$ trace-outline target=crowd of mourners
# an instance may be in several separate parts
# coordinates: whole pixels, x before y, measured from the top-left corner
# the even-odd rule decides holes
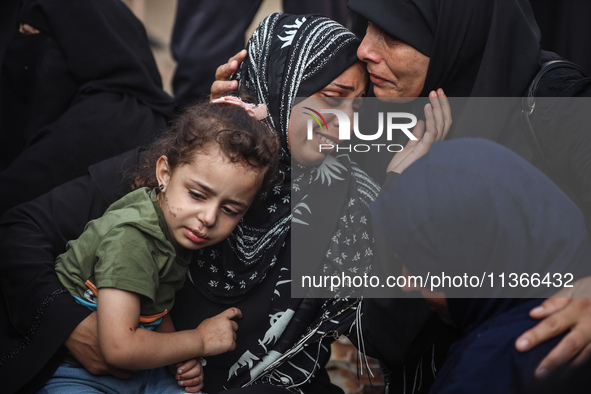
[[[286,2],[284,12],[266,16],[241,51],[241,35],[262,1],[179,1],[172,48],[178,60],[173,97],[165,93],[144,26],[121,0],[9,0],[0,5],[0,378],[3,393],[336,393],[343,393],[326,371],[333,341],[346,335],[359,351],[358,368],[365,371],[364,356],[379,360],[388,393],[588,393],[591,352],[591,175],[591,81],[585,64],[576,64],[546,49],[540,27],[540,3],[516,0],[352,0]],[[293,280],[311,263],[320,275],[413,275],[482,273],[539,275],[547,286],[524,285],[521,294],[497,286],[484,292],[406,284],[383,294],[335,291],[326,296],[292,297]],[[418,120],[400,140],[400,152],[375,155],[337,149],[343,125],[338,110],[351,118],[367,110],[366,101],[390,111],[414,113]],[[584,14],[585,5],[576,4],[573,13]]]

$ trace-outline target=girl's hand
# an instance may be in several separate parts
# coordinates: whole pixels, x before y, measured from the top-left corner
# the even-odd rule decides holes
[[[232,76],[246,57],[247,51],[243,49],[235,55],[230,58],[227,63],[222,65],[217,68],[215,75],[216,80],[212,84],[210,91],[210,101],[221,97],[227,93],[238,88],[238,81],[230,80]]]
[[[185,387],[185,392],[195,393],[200,391],[203,387],[203,383],[204,379],[201,361],[200,359],[192,359],[177,364],[175,378],[177,379],[179,386]]]
[[[419,158],[429,151],[434,142],[444,139],[447,135],[450,129],[452,122],[451,109],[447,98],[442,89],[438,89],[437,92],[433,91],[429,94],[430,103],[426,105],[424,110],[426,122],[419,121],[413,130],[413,134],[418,140],[410,140],[406,145],[403,150],[395,154],[387,168],[387,172],[394,172],[401,173]]]
[[[207,356],[220,354],[229,351],[234,350],[236,346],[236,330],[239,328],[237,322],[231,319],[242,317],[242,313],[238,308],[232,307],[213,317],[206,319],[195,329],[195,333],[202,344],[202,356]]]

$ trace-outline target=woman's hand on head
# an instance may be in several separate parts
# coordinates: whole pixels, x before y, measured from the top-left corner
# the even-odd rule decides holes
[[[185,387],[185,392],[197,392],[203,388],[204,377],[203,373],[201,360],[195,359],[192,359],[176,364],[176,371],[175,378],[178,382],[179,386]]]
[[[418,140],[409,140],[403,150],[395,154],[387,168],[387,172],[394,172],[401,173],[413,163],[429,151],[434,142],[444,139],[447,135],[452,124],[452,120],[451,111],[448,99],[441,88],[436,91],[432,91],[429,95],[430,104],[426,104],[424,109],[425,115],[425,122],[419,121],[413,130],[413,134]]]
[[[564,288],[554,296],[546,300],[539,306],[530,311],[530,316],[535,319],[544,319],[531,329],[523,333],[516,341],[515,346],[518,351],[525,352],[545,341],[556,336],[569,331],[564,337],[541,362],[535,372],[537,377],[543,377],[562,365],[569,363],[573,366],[578,366],[591,359],[591,277],[585,277],[575,282],[572,288]]]
[[[238,81],[229,80],[239,67],[242,62],[246,57],[247,51],[243,49],[235,55],[230,58],[227,63],[219,66],[216,71],[215,76],[216,80],[212,84],[210,91],[210,101],[221,97],[227,93],[238,88]]]
[[[127,378],[131,375],[130,371],[114,368],[107,364],[99,348],[97,332],[97,315],[94,311],[74,329],[64,344],[70,352],[82,365],[87,371],[95,375],[104,375],[109,374],[119,378]]]

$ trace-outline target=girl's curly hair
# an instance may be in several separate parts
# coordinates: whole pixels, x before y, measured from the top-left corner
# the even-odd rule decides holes
[[[224,103],[203,103],[189,107],[178,117],[164,134],[151,144],[145,153],[136,172],[130,175],[133,189],[144,187],[154,188],[158,186],[156,175],[156,162],[160,156],[166,156],[172,171],[178,166],[189,163],[196,152],[207,148],[208,144],[217,143],[224,155],[232,162],[248,166],[260,171],[264,174],[259,194],[272,186],[277,180],[277,169],[280,145],[276,133],[261,122],[251,117],[245,109],[235,105]]]

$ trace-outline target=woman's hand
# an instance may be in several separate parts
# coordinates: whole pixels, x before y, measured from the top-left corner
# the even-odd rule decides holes
[[[99,348],[97,333],[97,315],[94,311],[74,329],[64,344],[70,352],[82,365],[87,371],[95,375],[104,375],[109,374],[119,378],[128,378],[131,374],[129,371],[112,367],[107,364]]]
[[[212,84],[210,91],[210,101],[221,97],[225,94],[238,88],[238,82],[230,79],[239,66],[245,58],[248,52],[244,49],[230,58],[227,63],[222,65],[217,68],[215,75],[216,80]]]
[[[191,359],[176,365],[176,373],[175,377],[178,382],[179,386],[185,387],[185,391],[193,393],[198,392],[203,388],[203,383],[204,379],[201,360],[195,359]]]
[[[578,366],[591,358],[591,277],[585,277],[575,282],[572,288],[563,289],[554,296],[546,300],[539,306],[530,311],[530,316],[535,319],[544,319],[531,329],[523,333],[516,341],[515,346],[518,351],[524,352],[557,335],[570,331],[558,344],[541,362],[537,368],[535,373],[537,377],[541,378],[562,365],[571,362],[572,366]]]
[[[425,105],[425,122],[419,121],[413,130],[413,134],[418,140],[410,140],[406,145],[403,150],[395,154],[387,168],[387,172],[394,172],[401,173],[410,165],[429,151],[434,142],[444,139],[448,133],[452,123],[451,109],[447,98],[442,89],[438,89],[437,92],[433,91],[429,94],[430,103]]]

